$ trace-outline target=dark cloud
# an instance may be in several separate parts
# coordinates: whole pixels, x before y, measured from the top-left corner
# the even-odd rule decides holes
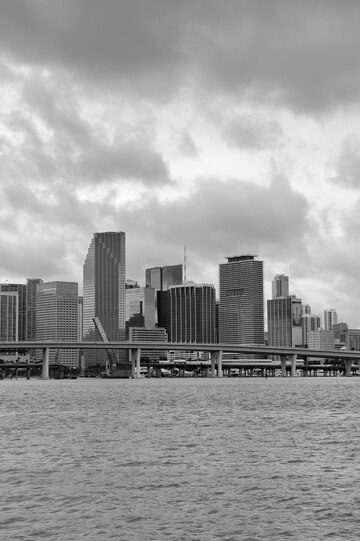
[[[224,3],[213,0],[151,0],[106,0],[100,3],[96,0],[49,1],[39,0],[33,2],[4,0],[1,6],[0,29],[0,42],[9,59],[32,65],[58,70],[65,69],[81,77],[90,78],[95,86],[117,82],[136,93],[162,97],[167,93],[176,93],[180,86],[201,82],[204,92],[215,90],[242,97],[271,100],[288,104],[302,111],[325,110],[343,103],[358,101],[360,94],[360,59],[357,53],[360,43],[358,28],[360,5],[354,1],[343,2],[323,0],[297,2],[258,0],[228,0]]]

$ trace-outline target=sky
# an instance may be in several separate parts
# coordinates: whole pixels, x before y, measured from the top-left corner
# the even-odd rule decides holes
[[[127,277],[144,284],[145,268],[181,263],[187,245],[187,279],[214,284],[218,290],[218,266],[226,256],[253,253],[265,262],[265,298],[271,296],[271,281],[277,272],[290,275],[290,291],[312,307],[312,312],[322,316],[324,309],[336,308],[339,320],[360,328],[359,247],[360,221],[360,2],[354,0],[107,0],[0,0],[0,280],[25,282],[27,277],[76,281],[82,289],[82,267],[92,235],[97,231],[126,231],[127,246]]]

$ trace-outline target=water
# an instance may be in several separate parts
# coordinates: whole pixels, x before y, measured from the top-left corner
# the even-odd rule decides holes
[[[12,540],[136,540],[286,540],[360,539],[359,489],[360,469],[359,378],[323,378],[213,379],[189,378],[181,379],[39,381],[1,381],[0,540]]]

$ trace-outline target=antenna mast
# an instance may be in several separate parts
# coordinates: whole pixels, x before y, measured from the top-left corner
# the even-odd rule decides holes
[[[184,246],[184,282],[188,281],[187,280],[186,271],[186,243]]]

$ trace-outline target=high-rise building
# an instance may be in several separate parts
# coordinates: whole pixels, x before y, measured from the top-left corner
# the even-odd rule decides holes
[[[145,279],[146,287],[154,288],[155,292],[155,323],[161,326],[163,326],[160,321],[161,317],[160,313],[162,309],[161,305],[166,297],[162,297],[162,292],[167,291],[168,288],[173,285],[180,285],[183,281],[183,264],[176,264],[178,265],[173,265],[161,267],[157,267],[146,269]]]
[[[83,268],[83,340],[99,340],[93,320],[95,316],[99,318],[108,339],[115,341],[125,339],[125,290],[126,268],[125,232],[103,232],[94,234],[90,244]],[[86,364],[106,363],[106,352],[98,352],[94,350],[85,350]]]
[[[4,342],[15,341],[19,341],[19,296],[17,291],[0,291],[0,341]]]
[[[360,351],[360,329],[348,329],[346,334],[346,346],[351,350]]]
[[[158,291],[166,291],[170,286],[174,285],[178,285],[182,284],[183,280],[183,264],[173,265],[146,269],[146,274],[145,279],[147,287],[151,287],[155,289],[155,296]]]
[[[304,346],[308,345],[308,332],[311,331],[315,331],[319,330],[321,326],[320,317],[316,315],[314,315],[309,312],[304,313],[303,311],[302,320],[302,335],[303,339],[302,342]],[[305,309],[310,306],[309,305],[305,305]],[[304,307],[303,305],[303,309],[304,311]]]
[[[167,292],[162,292],[162,307],[166,313],[163,319],[166,324],[166,328],[170,342],[205,343],[214,343],[216,339],[215,328],[215,289],[213,285],[205,284],[196,284],[192,282],[187,282],[179,285],[170,286]]]
[[[43,341],[51,340],[60,341],[72,341],[76,342],[78,338],[78,284],[75,282],[54,281],[38,283],[36,287],[36,340]],[[78,368],[79,354],[76,349],[58,349],[58,356],[54,350],[50,350],[50,361],[56,361],[66,366]]]
[[[20,284],[4,283],[0,285],[0,292],[17,292],[18,296],[18,340],[22,341],[26,340],[26,284]]]
[[[334,338],[335,344],[339,347],[346,345],[347,339],[348,325],[344,322],[338,322],[340,323],[333,324]]]
[[[43,282],[43,280],[38,278],[27,278],[26,295],[26,340],[31,341],[36,341],[36,285]]]
[[[274,299],[278,297],[285,297],[289,296],[289,277],[286,275],[282,274],[278,274],[277,276],[276,274],[272,283],[272,298]]]
[[[334,324],[337,324],[338,320],[337,319],[337,314],[335,309],[331,308],[327,310],[324,310],[324,327],[325,331],[331,331],[333,327]]]
[[[228,262],[219,265],[220,302],[219,307],[219,341],[223,343],[236,344],[264,344],[264,308],[263,285],[263,261],[256,260],[254,255],[242,255],[227,258]]]
[[[302,322],[301,317],[302,313],[301,300],[293,296],[279,297],[267,300],[268,335],[269,346],[276,346],[293,347],[302,345],[303,341],[302,336]]]
[[[126,289],[125,293],[126,297],[126,324],[127,328],[134,327],[142,327],[151,328],[155,327],[155,292],[154,288],[148,287],[132,287]]]

